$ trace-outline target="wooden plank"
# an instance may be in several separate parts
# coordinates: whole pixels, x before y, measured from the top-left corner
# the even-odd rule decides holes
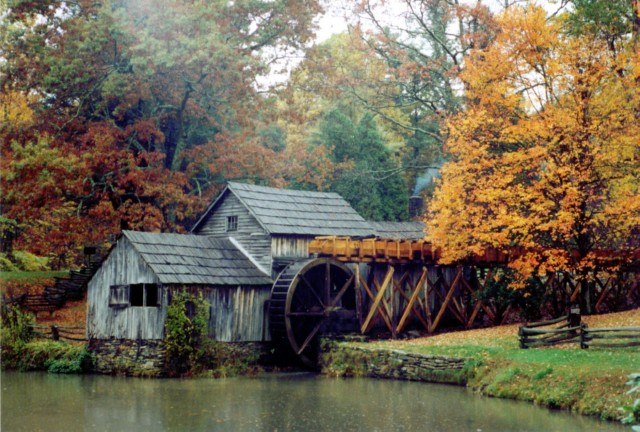
[[[447,307],[455,291],[457,284],[459,280],[462,275],[462,269],[463,268],[459,267],[458,272],[451,285],[443,303],[430,329],[429,328],[429,333],[433,333],[439,324],[441,319],[442,318]]]
[[[394,268],[390,265],[382,285],[379,290],[377,294],[366,318],[361,328],[361,332],[365,333],[369,330],[369,326],[374,315],[377,309],[380,304],[394,272]]]
[[[398,281],[392,280],[393,286],[391,301],[391,311],[392,323],[394,326],[394,330],[397,326],[397,321],[399,317],[399,313],[401,309],[401,304],[402,300],[400,297],[404,298],[404,302],[408,302],[409,298],[405,292],[404,286],[410,278],[411,269],[407,268]],[[400,296],[396,296],[396,293],[400,295]]]
[[[389,319],[391,327],[392,337],[396,336],[395,330],[395,326],[393,325],[394,319],[393,315],[393,311],[386,299],[384,295],[381,300],[380,305],[386,313],[386,315]],[[374,276],[373,283],[376,288],[378,292],[384,290],[376,280]],[[393,289],[391,289],[391,300],[393,303]],[[392,278],[391,282],[394,280]]]
[[[428,332],[432,324],[431,315],[431,311],[429,302],[430,292],[430,281],[428,277],[428,275],[424,285],[425,287],[424,301],[424,305],[423,309],[425,312],[427,325],[426,329]]]
[[[422,316],[421,312],[420,314],[420,310],[415,303],[412,307],[412,308],[417,317],[421,322],[427,331],[428,331],[428,324]],[[398,291],[405,300],[408,304],[410,300],[410,296],[405,293],[404,290],[400,290]],[[419,298],[416,300],[419,301]]]
[[[447,308],[455,317],[459,321],[464,325],[466,323],[466,319],[462,316],[461,312],[455,308],[453,304],[449,304],[448,303]],[[440,292],[436,290],[435,295],[444,303],[445,299]],[[445,280],[440,278],[439,283],[442,285],[446,286]],[[452,300],[454,304],[458,302],[457,301],[455,297]]]
[[[418,282],[414,287],[413,292],[397,327],[396,330],[399,334],[402,331],[413,308],[414,304],[418,297],[420,293],[421,288],[424,283],[428,273],[426,267],[423,267],[423,270]]]
[[[382,307],[383,306],[378,306],[378,311],[389,331],[392,331],[392,327],[391,322],[387,316],[386,313]],[[374,301],[375,297],[372,292],[369,288],[367,281],[365,281],[360,275],[361,281],[362,287],[363,287],[368,296],[371,301]],[[361,326],[362,328],[362,323]]]
[[[363,321],[362,310],[363,307],[362,288],[360,284],[361,282],[360,269],[360,265],[356,263],[355,268],[355,284],[356,316],[358,321],[358,325],[361,326]]]
[[[471,328],[481,308],[482,304],[482,300],[478,300],[476,304],[468,321],[464,327],[468,329]]]
[[[511,312],[512,306],[510,303],[505,310],[503,314],[502,318],[500,322],[500,325],[503,325],[508,317],[510,312]]]
[[[455,311],[451,309],[454,313],[460,322],[463,326],[466,324],[467,319],[464,312],[464,308],[462,302],[458,302],[458,299],[454,296],[451,301],[451,302],[455,308]]]
[[[575,288],[570,297],[570,303],[575,303],[575,302],[577,298],[580,293],[582,284],[580,282],[576,284],[575,283]],[[571,283],[567,283],[571,286],[573,285]]]
[[[612,281],[612,277],[611,277],[609,278],[608,278],[604,286],[600,284],[602,291],[597,301],[595,306],[595,310],[598,312],[599,311],[602,304],[610,290],[613,284]]]

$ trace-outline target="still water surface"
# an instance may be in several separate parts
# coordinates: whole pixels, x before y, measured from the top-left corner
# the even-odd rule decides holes
[[[64,376],[35,373],[4,372],[1,376],[1,432],[24,431],[303,431],[473,431],[628,431],[624,427],[566,413],[549,411],[525,403],[479,397],[457,387],[419,383],[365,379],[331,379],[308,374],[278,374],[253,378],[170,380],[152,380],[98,376]]]

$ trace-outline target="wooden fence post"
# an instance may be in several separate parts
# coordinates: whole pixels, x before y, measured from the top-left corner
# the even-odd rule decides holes
[[[586,349],[588,348],[588,344],[586,343],[588,339],[588,328],[586,324],[582,323],[581,325],[580,332],[580,348],[582,349]]]
[[[51,327],[52,339],[58,341],[60,337],[58,328],[56,325],[52,325]]]
[[[520,347],[522,349],[527,349],[528,347],[525,342],[525,337],[523,329],[523,326],[520,326],[518,330],[518,332]]]

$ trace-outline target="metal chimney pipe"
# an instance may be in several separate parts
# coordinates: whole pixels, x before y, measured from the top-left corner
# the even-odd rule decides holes
[[[424,211],[424,201],[422,197],[418,195],[414,195],[409,198],[409,214],[412,219],[419,218],[423,215]]]

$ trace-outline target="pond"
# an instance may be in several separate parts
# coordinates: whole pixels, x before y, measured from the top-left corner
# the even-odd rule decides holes
[[[34,373],[3,372],[1,376],[2,397],[1,428],[2,432],[23,431],[256,431],[473,431],[628,431],[625,427],[563,412],[548,411],[526,403],[480,397],[458,387],[432,384],[368,379],[332,379],[305,373],[293,374],[270,374],[254,378],[159,380],[109,377],[105,376],[65,376]]]

